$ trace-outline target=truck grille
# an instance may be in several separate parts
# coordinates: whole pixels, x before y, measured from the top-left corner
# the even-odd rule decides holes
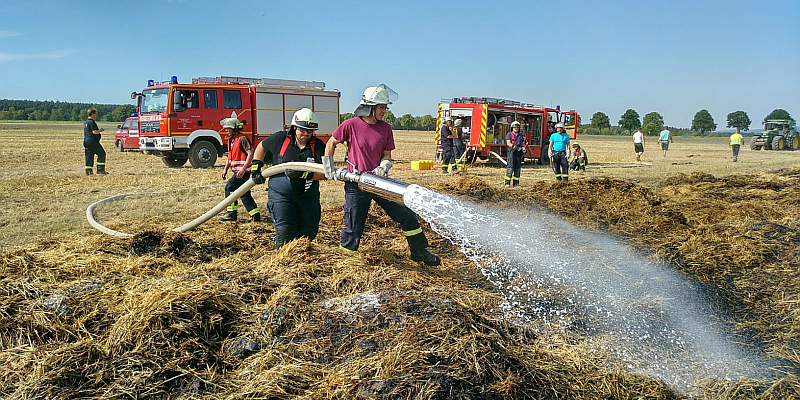
[[[159,126],[159,122],[155,121],[150,121],[152,122],[140,122],[140,132],[143,133],[159,133],[160,131]]]

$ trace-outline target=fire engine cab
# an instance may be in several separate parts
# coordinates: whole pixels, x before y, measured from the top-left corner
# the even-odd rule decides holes
[[[438,107],[435,140],[437,147],[437,159],[441,149],[439,140],[441,126],[445,118],[460,119],[466,150],[462,158],[469,163],[474,163],[478,159],[485,160],[493,158],[506,162],[506,134],[511,130],[511,122],[519,121],[525,134],[526,150],[524,154],[525,158],[537,159],[540,164],[549,164],[548,147],[550,133],[555,132],[555,124],[563,123],[571,139],[576,139],[578,120],[577,111],[562,111],[558,105],[554,108],[508,100],[485,97],[463,97],[441,101]]]
[[[219,155],[228,152],[228,140],[226,130],[219,125],[222,119],[234,116],[243,123],[242,133],[249,137],[254,146],[271,134],[288,128],[293,113],[304,106],[315,112],[319,120],[319,129],[316,134],[325,143],[339,123],[339,106],[340,92],[336,90],[325,90],[325,82],[235,77],[193,78],[191,84],[179,82],[174,75],[169,81],[161,82],[148,81],[147,87],[140,93],[133,92],[131,97],[138,100],[140,130],[139,147],[145,154],[158,155],[168,167],[181,168],[188,160],[194,168],[207,168],[214,165]]]

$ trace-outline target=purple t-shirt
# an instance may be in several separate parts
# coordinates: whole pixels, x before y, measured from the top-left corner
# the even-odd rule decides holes
[[[383,121],[379,121],[373,125],[364,122],[362,118],[358,117],[354,117],[345,121],[332,133],[332,137],[339,142],[347,142],[349,150],[348,159],[360,171],[370,171],[378,167],[383,156],[383,151],[395,149],[392,127],[387,123]],[[352,167],[348,165],[348,169],[352,171]]]

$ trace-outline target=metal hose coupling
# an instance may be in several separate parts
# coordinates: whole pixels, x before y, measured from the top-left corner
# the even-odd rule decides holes
[[[410,184],[405,182],[390,178],[376,175],[370,172],[350,172],[345,168],[341,168],[334,171],[335,179],[341,181],[354,182],[358,183],[359,189],[365,192],[374,194],[386,199],[404,205],[403,196]]]

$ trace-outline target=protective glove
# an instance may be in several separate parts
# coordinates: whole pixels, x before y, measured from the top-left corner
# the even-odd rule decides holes
[[[377,167],[372,171],[374,175],[388,177],[388,172],[391,168],[394,165],[388,160],[383,160],[378,167]]]
[[[548,148],[548,158],[552,160],[553,154],[553,150],[550,148]]]
[[[322,156],[321,158],[323,166],[324,173],[326,178],[330,180],[332,179],[335,180],[335,174],[333,156]]]
[[[263,184],[267,180],[262,176],[261,171],[263,164],[263,162],[259,160],[253,160],[251,170],[251,178],[255,184]]]
[[[526,151],[526,147],[524,145],[522,146],[517,146],[517,151],[524,152]]]
[[[571,149],[568,148],[566,151],[567,153],[567,159],[570,159],[572,154]]]
[[[307,179],[310,174],[311,176],[311,173],[307,171],[298,171],[290,169],[286,169],[288,170],[285,170],[284,174],[291,179]]]
[[[510,147],[510,148],[512,151],[516,151],[518,148],[519,147],[513,144]]]

